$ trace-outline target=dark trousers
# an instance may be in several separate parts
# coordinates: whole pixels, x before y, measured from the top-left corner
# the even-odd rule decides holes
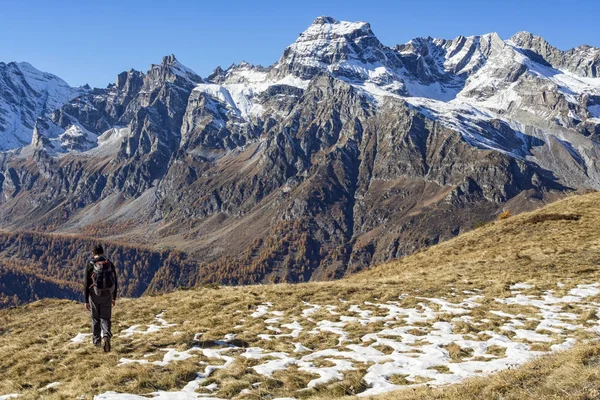
[[[100,296],[96,295],[93,291],[90,294],[89,300],[91,307],[92,329],[92,333],[93,341],[95,344],[100,342],[101,338],[106,337],[112,337],[111,326],[112,302],[112,294],[109,290],[105,295],[104,293]]]

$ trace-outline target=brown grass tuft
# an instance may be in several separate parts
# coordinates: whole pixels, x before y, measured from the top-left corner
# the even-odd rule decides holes
[[[511,215],[511,214],[510,210],[507,210],[498,215],[498,220],[504,220],[510,217]]]

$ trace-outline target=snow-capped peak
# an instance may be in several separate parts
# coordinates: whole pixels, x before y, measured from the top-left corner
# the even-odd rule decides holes
[[[549,44],[543,37],[535,35],[526,31],[521,31],[512,36],[507,42],[512,45],[530,52],[530,55],[536,55],[555,68],[567,71],[583,77],[595,78],[600,76],[600,48],[596,48],[588,45],[582,45],[566,51],[563,51]]]
[[[40,71],[27,62],[0,63],[0,133],[0,150],[5,150],[23,146],[29,144],[32,140],[34,124],[37,118],[48,114],[72,99],[85,92],[86,88],[75,88],[70,86],[63,80],[52,74]]]
[[[330,17],[318,17],[314,21],[305,31],[301,33],[294,43],[288,47],[289,51],[286,48],[286,52],[291,52],[300,55],[307,55],[311,53],[321,53],[322,56],[328,51],[340,50],[340,46],[346,46],[353,42],[357,43],[365,38],[372,38],[378,42],[370,27],[369,23],[361,21],[355,22],[339,21]]]
[[[198,75],[195,72],[181,63],[177,60],[174,54],[172,54],[162,58],[162,66],[169,68],[171,72],[178,75],[186,77],[193,77]]]
[[[285,71],[284,75],[290,72],[304,79],[310,78],[320,71],[345,62],[358,62],[362,64],[379,63],[387,58],[385,53],[390,50],[382,45],[373,33],[368,22],[353,22],[339,21],[329,17],[319,17],[300,35],[294,43],[287,47],[275,68]]]
[[[301,36],[307,34],[316,33],[326,31],[334,35],[348,35],[357,32],[365,32],[366,34],[373,35],[369,23],[364,21],[353,22],[341,21],[337,20],[334,18],[326,16],[320,16],[315,19],[309,28],[300,35]]]
[[[529,42],[535,40],[543,40],[546,44],[547,42],[542,37],[534,34],[528,31],[523,30],[518,32],[511,36],[508,40],[518,46],[519,43],[524,43]]]

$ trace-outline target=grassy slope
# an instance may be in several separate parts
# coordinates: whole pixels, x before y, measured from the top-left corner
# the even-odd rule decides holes
[[[0,311],[0,394],[19,392],[25,394],[24,398],[74,398],[83,393],[89,396],[109,390],[139,393],[180,388],[193,377],[197,367],[197,359],[176,362],[166,367],[149,368],[139,365],[115,367],[120,357],[139,358],[159,347],[189,348],[194,332],[206,332],[202,340],[216,340],[233,331],[246,345],[291,352],[291,345],[284,342],[257,342],[256,335],[265,329],[249,319],[238,331],[232,329],[238,313],[252,310],[265,301],[273,301],[289,316],[298,315],[304,307],[302,301],[329,305],[340,297],[354,303],[395,300],[402,293],[423,296],[445,296],[451,286],[459,291],[476,288],[483,289],[483,309],[493,303],[493,298],[507,296],[509,284],[523,281],[535,284],[541,290],[555,288],[558,281],[569,284],[600,282],[600,192],[565,199],[532,213],[524,214],[491,224],[409,257],[388,263],[338,282],[263,286],[206,288],[138,299],[123,299],[115,311],[115,333],[136,323],[150,323],[159,311],[167,310],[167,319],[178,324],[179,335],[156,334],[115,340],[115,352],[108,355],[99,354],[89,345],[70,345],[68,340],[78,333],[88,331],[88,317],[81,304],[65,301],[44,300],[22,307]],[[425,388],[396,392],[383,397],[399,399],[445,399],[596,398],[600,392],[600,346],[593,341],[569,351],[542,358],[520,368],[437,390]],[[221,386],[218,396],[231,397],[252,383],[262,381],[264,387],[274,387],[278,395],[294,395],[296,389],[311,378],[300,373],[276,375],[270,380],[251,373],[249,361],[215,373],[214,378]],[[360,387],[360,377],[348,373],[344,380],[321,389],[309,391],[305,395],[328,398],[352,393],[354,387]],[[299,340],[314,349],[330,347],[337,337],[324,334],[317,337],[301,336]],[[55,391],[38,392],[38,389],[55,380],[63,383]],[[365,326],[349,332],[358,337],[378,327]]]
[[[588,278],[597,279],[600,274],[597,268],[600,262],[600,193],[592,193],[587,195],[575,196],[554,203],[534,212],[511,217],[503,221],[497,221],[411,256],[390,262],[349,278],[353,282],[368,282],[374,280],[384,283],[406,285],[426,291],[438,292],[443,286],[453,284],[481,286],[494,285],[498,291],[508,282],[515,282],[533,279],[539,283],[554,283],[560,278]]]

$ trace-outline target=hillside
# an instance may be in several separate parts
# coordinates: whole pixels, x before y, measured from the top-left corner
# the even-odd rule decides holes
[[[88,317],[81,304],[65,300],[44,300],[0,311],[0,394],[22,394],[21,398],[79,398],[138,400],[144,394],[156,399],[312,397],[329,398],[347,395],[380,396],[398,399],[489,399],[551,398],[590,399],[600,394],[600,346],[597,340],[600,329],[600,225],[599,192],[564,199],[536,211],[494,222],[429,249],[335,282],[227,287],[210,286],[135,299],[120,299],[115,312],[113,354],[98,353],[88,342]],[[439,391],[438,385],[452,385]]]
[[[80,289],[83,267],[90,258],[90,248],[101,242],[108,251],[108,255],[118,267],[121,272],[119,294],[128,297],[138,297],[146,293],[174,290],[178,287],[188,287],[199,283],[189,278],[198,267],[192,260],[188,260],[186,254],[169,249],[155,249],[144,246],[129,245],[117,242],[75,235],[48,234],[36,232],[0,232],[0,275],[3,268],[20,274],[20,278],[10,288],[0,284],[0,296],[5,295],[5,301],[0,301],[0,307],[21,304],[46,297],[56,297],[81,301],[82,293]],[[55,290],[51,296],[44,291],[31,290],[38,279],[49,281],[61,280],[63,287],[77,288],[77,290]]]
[[[26,303],[45,298],[63,298],[77,300],[81,298],[81,292],[80,287],[72,282],[58,280],[45,277],[38,274],[36,270],[22,265],[17,265],[3,261],[0,265],[0,308],[8,307]]]

